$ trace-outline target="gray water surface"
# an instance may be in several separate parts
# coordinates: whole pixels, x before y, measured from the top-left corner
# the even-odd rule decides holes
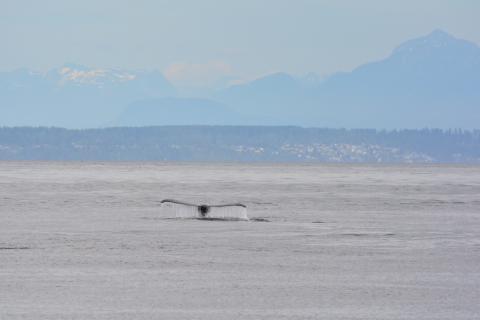
[[[0,319],[446,319],[480,319],[480,166],[294,165],[180,164],[148,163],[96,163],[0,162]],[[202,203],[242,202],[247,205],[249,217],[270,222],[260,222],[179,220],[161,214],[160,202],[164,197]]]

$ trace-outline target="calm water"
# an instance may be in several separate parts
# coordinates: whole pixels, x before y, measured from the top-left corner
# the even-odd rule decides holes
[[[480,319],[480,166],[262,165],[129,163],[68,163],[0,162],[0,319],[338,319]],[[247,222],[180,220],[164,215],[160,209],[160,200],[168,198],[205,203],[241,202],[247,205],[249,217],[266,219],[271,222]]]

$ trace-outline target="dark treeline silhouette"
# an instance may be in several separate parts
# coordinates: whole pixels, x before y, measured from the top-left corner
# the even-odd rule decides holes
[[[317,128],[250,126],[160,126],[156,127],[127,127],[73,130],[60,128],[26,127],[0,128],[0,160],[68,160],[169,161],[258,161],[281,162],[389,162],[480,163],[480,131],[427,129],[382,131],[367,129],[331,129]]]

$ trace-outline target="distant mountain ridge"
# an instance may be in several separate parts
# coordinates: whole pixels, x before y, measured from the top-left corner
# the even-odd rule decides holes
[[[244,84],[232,86],[200,98],[182,97],[159,71],[134,71],[115,69],[89,68],[81,65],[67,64],[43,74],[24,69],[11,72],[0,73],[0,126],[40,125],[79,128],[115,125],[138,126],[149,125],[226,124],[265,125],[297,125],[301,126],[392,129],[397,128],[479,128],[480,118],[480,48],[474,43],[456,38],[441,30],[436,30],[428,35],[407,41],[393,50],[390,56],[382,60],[365,64],[349,72],[338,73],[321,80],[313,74],[301,79],[285,73],[276,73]]]
[[[39,125],[71,127],[97,127],[112,121],[130,102],[142,99],[155,98],[175,95],[175,89],[159,71],[129,71],[113,69],[96,69],[74,64],[67,64],[43,74],[23,69],[8,72],[0,73],[0,125],[14,126],[23,125]]]
[[[289,86],[285,80],[279,85],[270,85],[266,91],[264,86],[254,84],[268,81],[272,84],[278,83],[276,74],[251,83],[227,89],[219,95],[219,100],[230,104],[234,109],[248,112],[265,111],[267,115],[276,114],[276,124],[284,124],[287,119],[293,124],[308,126],[384,128],[394,128],[453,127],[476,128],[480,122],[480,48],[471,42],[457,39],[442,31],[436,30],[429,35],[408,41],[396,48],[388,58],[363,65],[350,72],[335,74],[314,87],[304,87],[293,81]],[[298,113],[291,117],[292,109]],[[238,92],[246,92],[239,97]]]
[[[173,123],[177,125],[230,125],[237,124],[242,122],[242,116],[237,114],[221,103],[206,99],[190,98],[176,98],[169,97],[165,98],[161,98],[145,100],[141,100],[131,103],[112,124],[115,126],[143,126],[168,125]]]

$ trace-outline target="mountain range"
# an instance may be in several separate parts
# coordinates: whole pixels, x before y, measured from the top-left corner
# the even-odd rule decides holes
[[[96,69],[68,63],[46,73],[38,73],[24,69],[0,73],[0,126],[56,126],[73,128],[120,126],[171,125],[292,125],[322,127],[368,128],[386,129],[435,127],[440,128],[478,128],[480,121],[480,48],[475,44],[455,37],[441,30],[435,30],[431,34],[402,43],[385,59],[363,65],[349,72],[337,73],[319,82],[313,74],[300,79],[285,73],[276,73],[247,83],[226,88],[202,98],[182,97],[159,71],[135,71],[115,69]]]

